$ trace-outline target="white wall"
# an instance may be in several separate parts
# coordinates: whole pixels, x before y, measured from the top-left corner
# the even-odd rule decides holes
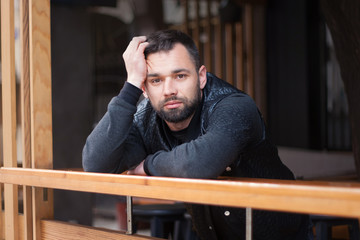
[[[293,148],[279,147],[279,155],[282,160],[294,173],[297,178],[311,179],[337,176],[350,175],[356,174],[356,169],[353,154],[352,152],[323,151],[317,151]]]

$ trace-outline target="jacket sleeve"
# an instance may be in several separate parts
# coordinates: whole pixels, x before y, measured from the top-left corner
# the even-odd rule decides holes
[[[122,97],[120,92],[119,96],[114,97],[110,102],[106,113],[88,137],[84,146],[82,156],[83,167],[85,171],[98,172],[104,172],[117,173],[122,172],[140,163],[146,156],[144,148],[140,137],[136,129],[133,124],[133,120],[136,109],[136,101],[128,101]]]
[[[160,151],[148,156],[145,161],[145,170],[149,175],[179,177],[200,178],[216,178],[232,163],[239,158],[241,154],[245,152],[247,148],[253,146],[261,141],[263,137],[264,125],[262,119],[255,104],[251,98],[245,95],[230,96],[220,101],[209,116],[205,133],[196,139],[178,146],[169,151]]]

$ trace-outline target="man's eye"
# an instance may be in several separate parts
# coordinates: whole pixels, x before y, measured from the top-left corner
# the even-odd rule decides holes
[[[157,78],[155,79],[151,79],[151,83],[153,84],[157,84],[161,82],[161,79]]]
[[[177,79],[182,79],[186,77],[186,75],[184,74],[178,74],[177,77]]]

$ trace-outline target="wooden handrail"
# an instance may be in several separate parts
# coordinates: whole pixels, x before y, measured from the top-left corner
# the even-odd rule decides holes
[[[211,180],[176,178],[135,176],[127,175],[50,170],[10,168],[0,168],[0,182],[6,183],[49,188],[119,195],[124,195],[180,201],[193,203],[209,204],[236,207],[250,207],[256,209],[272,210],[351,217],[360,217],[360,184],[301,181],[261,180],[246,179],[240,180]]]

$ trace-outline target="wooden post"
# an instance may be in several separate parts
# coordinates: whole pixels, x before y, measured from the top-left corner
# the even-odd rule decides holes
[[[254,98],[255,93],[254,92],[254,69],[253,42],[253,8],[250,4],[246,4],[245,7],[245,30],[246,58],[246,87],[246,91],[250,96]]]
[[[236,48],[236,75],[236,87],[241,90],[244,90],[244,63],[243,59],[244,55],[243,50],[243,26],[242,22],[238,22],[234,24],[236,25],[235,26],[236,42],[235,40]]]
[[[223,61],[224,57],[223,56],[223,25],[218,17],[218,20],[214,28],[215,40],[214,38],[215,43],[214,50],[215,73],[218,77],[222,78],[226,77],[224,76]]]
[[[50,17],[50,0],[29,0],[29,35],[30,69],[30,89],[31,111],[31,163],[33,168],[40,168],[51,169],[53,160],[52,151],[52,110],[51,87],[51,52]],[[33,188],[32,196],[34,229],[34,239],[41,239],[40,220],[45,218],[49,219],[53,218],[53,199],[52,190],[40,188]]]
[[[9,0],[7,1],[1,1],[1,49],[2,71],[2,104],[3,110],[2,114],[3,118],[3,145],[4,167],[17,167],[16,144],[16,92],[15,69],[15,46],[14,13],[14,0]],[[18,185],[4,184],[5,219],[5,239],[18,239]]]
[[[29,60],[29,0],[22,0],[20,3],[20,31],[21,53],[21,84],[20,88],[21,98],[21,117],[22,139],[22,147],[23,151],[22,162],[22,166],[25,168],[31,168],[31,145],[30,138],[31,134],[30,115],[30,83]],[[31,187],[27,186],[23,186],[23,204],[24,226],[24,240],[32,240],[33,238],[32,204],[32,200]]]
[[[211,12],[211,0],[207,0],[207,8],[206,6],[207,11],[206,20],[204,28],[204,32],[206,35],[206,41],[204,44],[203,52],[204,60],[204,64],[207,68],[208,73],[209,72],[213,72],[213,63],[212,44],[212,35],[211,17],[212,19]]]
[[[225,26],[225,58],[226,68],[226,72],[225,77],[226,75],[226,81],[233,85],[234,85],[234,58],[233,60],[234,52],[234,48],[233,29],[233,24],[231,23],[226,23]]]

